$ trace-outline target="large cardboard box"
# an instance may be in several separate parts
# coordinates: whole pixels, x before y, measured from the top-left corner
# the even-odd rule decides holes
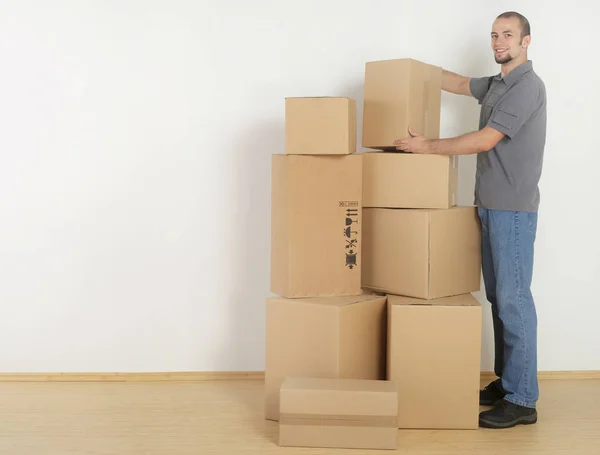
[[[386,297],[372,294],[366,294],[358,296],[298,299],[268,298],[266,305],[265,410],[265,417],[270,420],[279,420],[279,388],[286,377],[300,376],[322,378],[375,379],[385,379],[386,325]]]
[[[439,139],[440,125],[442,68],[411,59],[394,59],[381,61],[367,62],[365,68],[364,101],[362,143],[363,147],[379,149],[393,148],[393,140],[409,137],[408,126],[430,139]]]
[[[397,296],[388,296],[388,379],[398,385],[398,406],[399,428],[456,429],[478,429],[482,313],[481,306],[471,294],[429,301]]]
[[[407,153],[381,152],[368,152],[363,154],[363,207],[412,208],[450,208],[456,205],[458,177],[458,157],[454,156],[430,155],[422,155]]]
[[[363,209],[363,241],[362,284],[364,288],[387,293],[427,299],[431,299],[473,292],[480,290],[481,270],[481,228],[475,207],[464,207],[459,206],[448,209],[403,209],[369,208]]]
[[[287,378],[281,387],[280,402],[279,445],[295,447],[367,449],[398,449],[398,394],[396,384],[388,381],[345,379]]]
[[[288,298],[345,295],[359,295],[361,291],[361,280],[362,154],[342,156],[273,155],[272,160],[271,250],[271,293]]]
[[[300,98],[285,98],[285,154],[291,154],[342,155],[356,153],[356,102],[353,98],[331,97],[302,97]]]

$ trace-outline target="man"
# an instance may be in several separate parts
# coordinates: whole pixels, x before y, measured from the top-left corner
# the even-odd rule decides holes
[[[482,106],[478,131],[454,138],[435,140],[429,140],[409,128],[410,137],[394,141],[396,148],[405,152],[460,155],[477,153],[475,201],[482,228],[482,269],[487,297],[492,307],[495,346],[495,373],[499,378],[480,392],[480,404],[497,406],[480,414],[480,426],[492,428],[508,428],[520,424],[531,424],[537,421],[536,403],[538,399],[537,360],[537,315],[530,287],[532,278],[534,243],[536,235],[539,200],[538,182],[541,174],[546,132],[546,96],[544,83],[533,70],[532,62],[527,58],[527,49],[531,41],[529,21],[517,12],[506,12],[497,17],[492,26],[491,41],[496,63],[501,64],[501,72],[497,76],[470,79],[444,70],[442,89],[452,93],[475,97]]]

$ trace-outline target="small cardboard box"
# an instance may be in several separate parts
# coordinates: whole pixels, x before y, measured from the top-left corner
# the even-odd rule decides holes
[[[356,102],[353,98],[333,97],[302,97],[298,98],[285,98],[285,154],[324,155],[344,155],[356,153]]]
[[[438,139],[440,132],[442,68],[411,59],[394,59],[366,63],[365,69],[363,126],[362,141],[363,147],[378,149],[394,148],[393,140],[409,137],[408,126],[430,139]]]
[[[403,209],[369,208],[363,209],[363,240],[362,285],[366,289],[387,293],[426,299],[431,299],[474,292],[480,290],[481,274],[481,228],[475,207],[466,207],[459,206],[448,209]]]
[[[363,156],[363,207],[398,208],[433,208],[444,209],[456,206],[458,178],[458,156],[422,155],[406,153],[382,152],[365,152]]]
[[[398,406],[399,428],[452,429],[478,429],[482,314],[481,304],[470,294],[457,296],[427,301],[419,299],[388,295],[388,343],[387,378],[398,385]]]
[[[291,298],[361,294],[362,196],[362,154],[343,156],[276,155],[272,156],[271,214],[271,292],[280,296]]]
[[[386,381],[366,380],[305,378],[286,378],[280,390],[280,406],[281,418],[279,426],[279,446],[326,448],[373,449],[389,449],[393,450],[398,448],[398,397],[396,384]]]
[[[299,299],[268,298],[266,304],[266,348],[265,371],[265,419],[272,420],[279,420],[279,389],[284,379],[289,376],[304,376],[322,378],[372,379],[379,380],[385,379],[386,339],[386,297],[372,294],[365,294],[360,296]]]

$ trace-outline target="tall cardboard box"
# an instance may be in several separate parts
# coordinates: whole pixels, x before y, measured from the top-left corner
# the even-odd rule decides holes
[[[265,371],[265,417],[270,420],[279,420],[279,388],[286,377],[300,376],[322,378],[385,379],[386,325],[386,296],[364,294],[359,296],[297,299],[268,298],[266,302],[266,348]]]
[[[363,241],[362,284],[365,289],[425,299],[431,299],[473,292],[480,290],[481,264],[481,228],[475,207],[464,207],[458,206],[448,209],[406,209],[364,208],[363,213]]]
[[[282,385],[280,395],[279,446],[329,448],[370,449],[398,449],[398,393],[395,383],[386,381],[345,379],[295,378],[287,378]]]
[[[456,205],[458,177],[458,157],[454,156],[430,155],[422,155],[407,153],[383,152],[365,152],[363,156],[363,207],[408,208],[436,208],[441,209],[450,208]]]
[[[482,313],[481,306],[471,294],[428,301],[397,296],[388,296],[388,379],[398,385],[398,408],[399,428],[456,429],[478,429]]]
[[[271,250],[271,292],[280,296],[291,298],[344,295],[357,295],[361,294],[362,204],[362,155],[340,156],[273,155],[272,160]]]
[[[365,70],[363,128],[362,143],[363,147],[378,149],[394,148],[393,140],[409,137],[408,126],[430,139],[439,139],[440,125],[442,68],[411,59],[394,59],[366,63]]]
[[[343,155],[356,153],[356,102],[353,98],[335,97],[298,97],[285,99],[285,154],[332,155]]]

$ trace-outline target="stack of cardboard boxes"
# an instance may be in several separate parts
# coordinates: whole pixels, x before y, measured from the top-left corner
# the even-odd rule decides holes
[[[367,62],[365,77],[363,133],[363,147],[380,150],[356,154],[356,104],[349,98],[286,98],[286,148],[284,154],[272,156],[271,291],[278,296],[266,300],[265,418],[280,421],[280,444],[328,447],[395,448],[397,428],[477,428],[481,323],[481,308],[470,293],[480,289],[480,231],[474,207],[456,207],[457,157],[405,154],[390,150],[395,139],[406,137],[409,126],[431,138],[439,137],[442,69],[410,59]],[[394,403],[394,412],[390,412],[389,401]]]

